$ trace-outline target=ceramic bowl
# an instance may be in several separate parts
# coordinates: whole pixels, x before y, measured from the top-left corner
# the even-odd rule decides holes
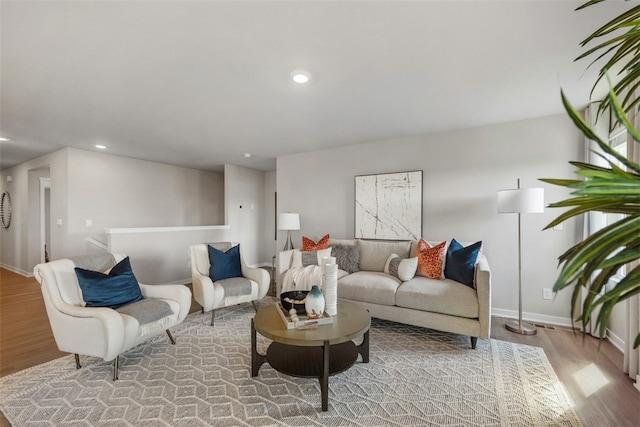
[[[281,303],[284,309],[288,312],[292,307],[296,309],[298,315],[306,315],[305,304],[304,300],[309,291],[303,290],[293,291],[285,292],[281,294]]]

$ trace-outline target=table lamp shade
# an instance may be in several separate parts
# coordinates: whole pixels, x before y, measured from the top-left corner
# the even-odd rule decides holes
[[[544,188],[520,188],[518,189],[504,190],[498,191],[498,213],[540,213],[544,212]]]
[[[283,230],[300,230],[300,219],[298,213],[280,213],[278,219],[278,229]]]

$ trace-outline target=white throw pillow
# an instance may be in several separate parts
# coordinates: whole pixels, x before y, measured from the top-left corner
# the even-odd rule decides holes
[[[385,264],[384,271],[386,273],[394,276],[403,281],[411,280],[415,275],[418,264],[418,257],[406,258],[402,258],[396,254],[391,254],[388,258]]]

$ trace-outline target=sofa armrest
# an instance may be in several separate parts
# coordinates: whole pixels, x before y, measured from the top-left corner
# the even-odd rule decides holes
[[[479,309],[480,334],[479,337],[487,339],[490,338],[491,324],[491,271],[486,256],[482,254],[476,266],[475,273],[475,282],[478,299]]]
[[[276,294],[280,295],[282,288],[282,280],[284,273],[290,269],[293,256],[294,250],[289,250],[285,251],[280,251],[277,257],[276,270],[274,273],[276,282]]]
[[[277,275],[281,275],[286,272],[290,268],[292,260],[294,250],[289,250],[285,251],[281,251],[278,256],[277,265]]]

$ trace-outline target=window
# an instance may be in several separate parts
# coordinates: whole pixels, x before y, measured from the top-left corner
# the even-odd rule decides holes
[[[617,127],[610,133],[608,143],[617,152],[626,157],[627,155],[627,130],[624,128]],[[623,218],[624,214],[608,213],[606,215],[606,225],[610,225]],[[622,266],[615,275],[619,277],[618,279],[626,274],[626,266]],[[607,156],[613,163],[622,168],[626,168],[624,165],[612,156]]]

